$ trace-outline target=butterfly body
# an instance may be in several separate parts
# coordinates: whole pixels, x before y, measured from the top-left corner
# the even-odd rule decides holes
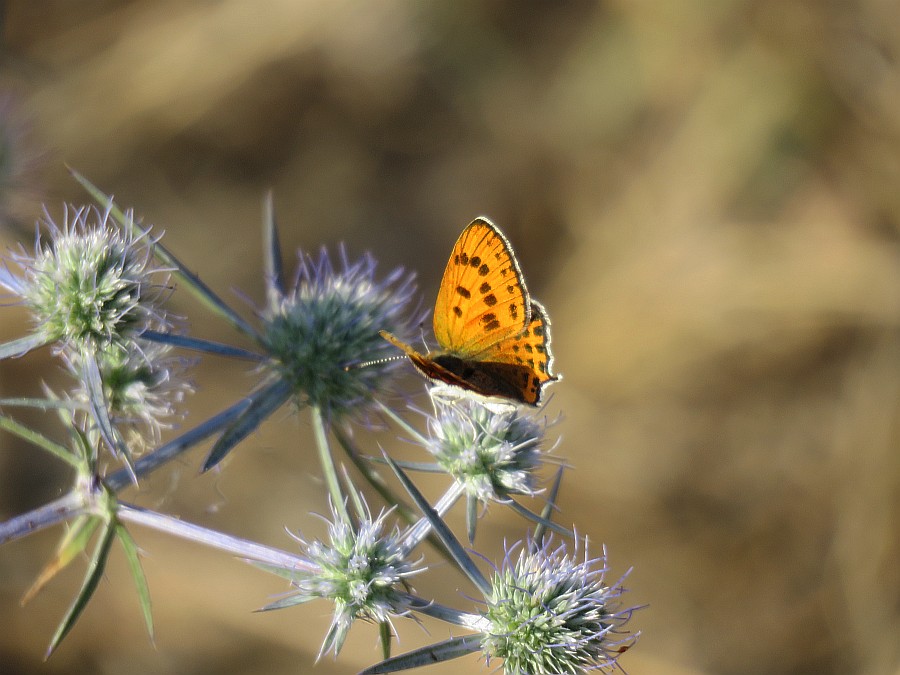
[[[539,404],[543,384],[559,379],[551,370],[553,359],[550,350],[550,323],[544,308],[528,295],[522,275],[507,238],[486,218],[478,218],[467,226],[454,246],[441,283],[433,317],[434,333],[441,349],[423,354],[382,330],[383,337],[404,351],[418,370],[429,379],[456,386],[483,396],[506,398],[513,401],[535,405]]]

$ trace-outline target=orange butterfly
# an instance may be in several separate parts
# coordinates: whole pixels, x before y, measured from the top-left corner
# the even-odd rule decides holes
[[[559,380],[552,372],[553,357],[550,348],[550,322],[543,307],[529,296],[520,270],[509,242],[496,226],[481,216],[467,226],[455,244],[442,279],[433,316],[433,328],[440,350],[422,354],[386,331],[379,332],[387,340],[404,351],[418,370],[429,379],[457,386],[484,396],[495,396],[533,405],[539,404],[544,383]]]

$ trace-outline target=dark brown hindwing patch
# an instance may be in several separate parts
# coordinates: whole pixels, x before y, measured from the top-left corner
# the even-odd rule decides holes
[[[435,356],[426,369],[416,362],[421,372],[432,379],[442,381],[474,392],[484,396],[496,396],[533,405],[538,403],[540,392],[540,382],[532,376],[529,367],[522,365],[494,362],[467,361],[451,355],[440,354]]]

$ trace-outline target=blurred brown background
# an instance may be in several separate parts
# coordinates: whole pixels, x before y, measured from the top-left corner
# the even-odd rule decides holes
[[[353,257],[372,250],[383,274],[400,263],[417,271],[425,303],[432,302],[450,245],[466,222],[483,213],[502,226],[514,244],[532,291],[549,309],[561,383],[553,387],[547,414],[563,413],[558,452],[575,466],[563,486],[563,519],[609,548],[614,576],[633,565],[631,602],[649,605],[631,623],[645,634],[621,662],[630,674],[900,673],[900,414],[900,8],[890,1],[516,2],[379,2],[20,0],[4,3],[2,49],[8,153],[2,187],[3,246],[27,240],[42,201],[57,218],[63,201],[87,201],[63,168],[70,163],[166,234],[166,244],[238,307],[247,307],[232,288],[260,301],[260,200],[272,187],[291,268],[294,250],[345,241]],[[156,649],[146,640],[133,589],[118,552],[92,606],[56,655],[42,665],[43,650],[79,583],[84,564],[76,564],[24,610],[17,601],[55,545],[58,528],[0,549],[0,671],[59,673],[352,673],[376,660],[374,629],[359,624],[340,658],[311,666],[329,614],[324,603],[253,616],[284,584],[223,555],[136,529],[155,604]],[[147,482],[139,502],[275,546],[293,547],[282,527],[320,533],[305,514],[326,509],[312,459],[307,418],[282,412],[234,454],[222,473],[195,477],[202,450]],[[67,477],[34,450],[4,435],[0,440],[0,516],[7,518],[60,494]],[[205,358],[186,424],[192,425],[239,396],[254,379],[238,364]],[[62,381],[45,352],[0,365],[0,395],[40,394],[40,380]],[[501,508],[492,508],[479,547],[494,555],[503,537],[518,539],[525,524]],[[465,608],[472,588],[441,571],[420,579],[419,590]],[[191,317],[194,334],[234,342],[234,333],[176,292],[176,310]],[[402,623],[402,650],[449,636],[445,625],[430,624],[431,636]],[[430,673],[489,672],[475,657],[426,670]],[[0,339],[9,340],[26,329],[19,312],[4,309]]]

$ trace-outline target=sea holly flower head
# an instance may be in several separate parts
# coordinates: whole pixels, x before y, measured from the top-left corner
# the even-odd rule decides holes
[[[527,673],[575,674],[591,670],[608,670],[616,667],[618,657],[638,637],[622,630],[634,609],[621,609],[619,599],[625,590],[619,582],[611,586],[603,582],[607,569],[605,556],[580,562],[568,554],[563,545],[554,546],[548,538],[540,547],[525,545],[516,555],[514,549],[508,551],[502,565],[494,574],[484,616],[488,625],[483,631],[482,649],[487,659],[495,657],[504,659],[503,671],[509,675]]]
[[[340,251],[340,269],[336,269],[324,248],[317,259],[301,252],[298,269],[292,288],[282,295],[265,317],[265,339],[282,375],[291,385],[299,401],[319,407],[332,417],[339,417],[365,407],[379,392],[388,389],[397,361],[379,361],[393,354],[392,347],[378,335],[380,330],[397,331],[405,335],[422,317],[409,315],[408,304],[415,290],[413,276],[398,268],[381,281],[375,278],[375,261],[368,255],[353,263],[349,262],[343,247]]]
[[[515,406],[494,406],[471,396],[463,396],[453,399],[432,396],[435,412],[428,420],[428,436],[425,441],[426,448],[446,472],[453,477],[468,495],[484,502],[491,500],[504,501],[512,495],[532,495],[536,493],[536,473],[541,464],[542,444],[547,421],[534,413]]]
[[[145,342],[105,348],[95,355],[100,372],[110,419],[125,437],[126,444],[133,452],[159,442],[162,431],[172,427],[177,414],[177,407],[193,389],[192,384],[183,376],[190,363],[186,359],[173,356],[171,345],[155,342]],[[72,397],[87,406],[89,399],[82,370],[83,358],[80,354],[66,355],[67,366],[80,382]]]
[[[161,271],[153,266],[151,255],[152,244],[147,235],[135,236],[130,229],[121,229],[113,223],[108,212],[94,208],[65,206],[63,225],[58,225],[47,215],[44,224],[47,231],[47,240],[37,240],[33,257],[21,251],[10,258],[23,272],[17,277],[7,267],[0,276],[0,283],[20,296],[33,315],[37,330],[45,343],[58,342],[68,351],[99,351],[111,345],[123,345],[145,328],[165,323],[160,307],[162,284],[153,278]]]
[[[391,616],[406,614],[406,606],[401,587],[407,578],[423,569],[410,562],[399,529],[386,532],[386,519],[391,511],[384,511],[374,519],[366,514],[354,524],[334,512],[328,526],[328,540],[307,542],[299,539],[310,562],[320,568],[316,574],[301,573],[294,581],[298,597],[304,601],[319,598],[331,600],[335,606],[330,628],[319,655],[331,650],[339,652],[354,620],[361,619],[379,622],[389,622]]]

